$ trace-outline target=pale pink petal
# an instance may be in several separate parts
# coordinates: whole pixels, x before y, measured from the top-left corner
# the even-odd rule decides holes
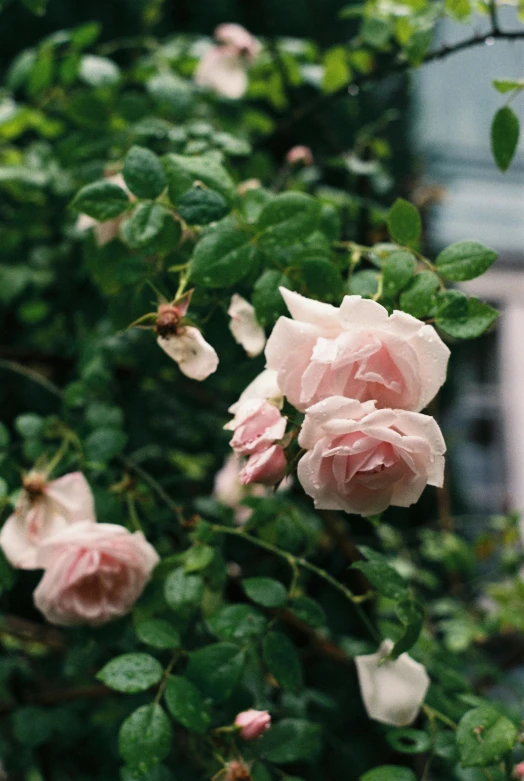
[[[65,475],[48,483],[44,489],[44,494],[51,503],[51,511],[64,516],[70,523],[78,521],[95,520],[95,512],[93,495],[87,480],[81,472],[73,472]]]
[[[277,372],[271,369],[265,369],[246,387],[237,401],[229,407],[229,412],[236,414],[241,404],[247,400],[254,399],[262,399],[268,401],[280,410],[283,406],[284,398],[278,384]]]
[[[223,23],[216,28],[214,32],[215,39],[220,42],[233,47],[240,53],[244,53],[252,59],[257,57],[261,49],[261,45],[257,39],[242,26],[234,23]]]
[[[424,700],[430,681],[424,666],[414,660],[405,652],[395,660],[386,660],[393,647],[393,641],[385,640],[375,654],[356,656],[355,660],[362,698],[369,717],[386,724],[399,727],[410,725],[417,716]]]
[[[290,313],[295,320],[315,325],[323,331],[329,336],[329,331],[340,331],[340,314],[338,309],[330,304],[310,299],[286,288],[280,286],[279,290],[283,298]]]
[[[204,380],[217,369],[219,361],[217,354],[213,347],[207,343],[200,331],[196,327],[186,326],[181,332],[166,338],[159,336],[156,343],[177,363],[182,373],[191,378],[200,381]]]
[[[263,451],[251,455],[241,473],[240,477],[242,484],[257,483],[261,483],[267,485],[273,485],[281,480],[285,475],[287,464],[283,448],[277,445],[274,445]]]
[[[228,313],[231,318],[229,326],[235,340],[238,343],[244,348],[249,357],[254,357],[260,354],[263,350],[266,342],[266,338],[264,330],[257,321],[254,307],[240,295],[234,294],[231,300]]]
[[[195,81],[200,85],[209,87],[228,98],[233,99],[240,99],[245,93],[248,86],[248,78],[245,65],[241,58],[233,47],[219,46],[211,49],[203,56],[198,65],[194,75]]]

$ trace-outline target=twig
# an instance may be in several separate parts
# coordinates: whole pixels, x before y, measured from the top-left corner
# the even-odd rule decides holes
[[[61,389],[36,371],[13,361],[0,359],[0,369],[4,369],[18,374],[24,377],[46,389],[47,391],[62,400],[63,395]]]

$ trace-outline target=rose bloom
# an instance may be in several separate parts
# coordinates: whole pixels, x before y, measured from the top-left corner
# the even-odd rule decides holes
[[[300,163],[305,166],[309,166],[313,165],[313,155],[311,150],[309,147],[302,145],[297,145],[289,150],[286,155],[286,161],[291,165],[295,165]]]
[[[198,328],[190,326],[180,326],[176,333],[165,336],[158,336],[157,342],[167,355],[177,363],[180,371],[188,377],[200,381],[205,380],[208,376],[216,371],[219,361],[217,353],[211,345],[207,342]]]
[[[37,569],[36,559],[37,548],[44,540],[72,524],[88,520],[95,524],[94,504],[92,492],[82,472],[70,473],[48,483],[46,473],[34,471],[27,474],[23,480],[23,490],[19,498],[14,512],[6,521],[0,533],[0,545],[6,557],[14,567],[25,569]]]
[[[445,445],[440,429],[432,417],[403,410],[376,409],[373,401],[361,402],[336,396],[320,402],[308,409],[298,440],[301,447],[309,451],[300,459],[297,472],[298,478],[307,494],[312,497],[316,508],[339,510],[367,516],[382,512],[390,505],[406,507],[416,502],[427,484],[441,487],[443,482]]]
[[[515,779],[524,779],[524,761],[516,765],[513,770],[513,775]]]
[[[287,468],[287,462],[283,448],[279,445],[273,445],[261,451],[257,452],[251,455],[240,473],[240,480],[242,484],[261,483],[265,485],[274,485],[282,480],[285,476]]]
[[[260,354],[263,350],[266,343],[266,338],[264,330],[257,320],[254,307],[246,300],[238,294],[234,294],[231,299],[228,313],[231,319],[229,326],[235,340],[239,344],[243,347],[249,357],[254,357]]]
[[[399,727],[410,725],[417,716],[424,700],[430,681],[424,666],[414,660],[406,653],[401,654],[396,660],[385,660],[395,644],[390,640],[384,640],[376,654],[356,656],[355,661],[361,693],[368,716],[373,719],[386,724]]]
[[[243,96],[248,86],[247,66],[255,60],[261,49],[260,43],[245,28],[233,23],[219,25],[215,31],[215,38],[222,44],[210,48],[200,61],[196,69],[194,76],[196,83],[209,87],[228,98],[237,99]]]
[[[362,401],[375,400],[378,407],[420,411],[431,401],[445,380],[449,350],[432,327],[403,312],[395,311],[391,316],[379,303],[356,296],[345,296],[340,308],[306,298],[285,288],[279,288],[293,319],[280,317],[266,345],[267,367],[278,372],[278,383],[283,393],[296,408],[303,411],[316,402],[337,395]]]
[[[287,422],[276,407],[263,399],[245,400],[239,407],[233,420],[223,427],[227,430],[233,430],[234,434],[230,443],[231,447],[240,455],[249,455],[266,449],[277,440],[281,439],[284,435]]]
[[[84,522],[69,527],[42,542],[37,552],[36,565],[46,570],[34,594],[35,605],[50,623],[67,626],[83,624],[100,625],[124,615],[130,611],[146,585],[159,558],[156,552],[140,532],[132,533],[122,526]]]
[[[234,723],[236,727],[240,728],[240,736],[247,741],[253,740],[259,737],[271,727],[271,717],[268,711],[260,711],[252,709],[239,713],[236,717]]]

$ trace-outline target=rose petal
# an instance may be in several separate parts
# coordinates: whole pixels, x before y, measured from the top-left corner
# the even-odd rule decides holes
[[[187,325],[181,332],[166,338],[159,336],[156,343],[178,364],[180,371],[190,378],[201,381],[206,379],[209,375],[215,372],[218,366],[219,360],[216,352],[212,346],[208,344],[198,329]]]

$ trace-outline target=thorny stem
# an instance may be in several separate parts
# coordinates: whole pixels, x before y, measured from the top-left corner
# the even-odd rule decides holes
[[[313,573],[344,595],[344,597],[354,605],[360,619],[374,640],[379,642],[381,638],[370,620],[362,608],[360,603],[367,599],[369,595],[358,596],[324,570],[303,558],[282,550],[273,544],[255,537],[241,530],[217,524],[212,524],[211,529],[217,533],[229,535],[244,539],[257,546],[273,553],[286,561],[294,573],[297,567],[307,570]]]

